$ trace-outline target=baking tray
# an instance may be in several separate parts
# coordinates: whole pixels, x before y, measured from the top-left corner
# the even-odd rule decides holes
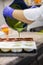
[[[13,40],[13,44],[11,44],[12,45],[14,44],[14,42],[18,42],[19,41],[19,42],[23,42],[24,45],[24,41],[27,42],[29,41],[29,42],[34,42],[32,38],[8,38],[7,41],[6,41],[6,38],[0,38],[0,56],[25,56],[26,55],[27,56],[28,54],[33,53],[33,54],[36,53],[36,47],[34,48],[34,50],[31,51],[26,51],[23,48],[25,48],[24,46],[20,47],[20,48],[22,48],[22,52],[11,52],[11,50],[7,52],[3,52],[3,51],[1,51],[1,48],[11,48],[10,46],[6,46],[9,45],[9,43]],[[15,47],[15,48],[19,48],[19,47]],[[6,42],[9,42],[9,43],[6,43]],[[14,47],[11,47],[14,48]],[[4,40],[4,42],[3,41]],[[6,44],[8,44],[6,45]],[[1,46],[1,45],[3,45]],[[10,41],[10,42],[9,42]],[[5,43],[5,44],[4,43]],[[5,45],[5,46],[4,46]]]

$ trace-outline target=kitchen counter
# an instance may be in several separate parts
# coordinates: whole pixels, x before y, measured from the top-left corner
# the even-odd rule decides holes
[[[17,58],[17,55],[23,57],[23,56],[29,56],[29,55],[32,56],[32,53],[31,54],[30,53],[19,53],[18,54],[16,53],[14,54],[14,53],[10,53],[8,54],[8,53],[6,53],[4,54],[4,53],[2,53],[0,54],[0,65],[4,65],[8,63],[11,62]],[[30,37],[31,38],[32,37],[36,42],[38,42],[37,44],[37,46],[41,45],[43,43],[43,33],[42,34],[41,33],[38,33],[36,32],[36,33],[33,33],[33,32],[32,33],[31,32],[22,32],[20,33],[20,37],[22,37],[24,38],[27,37],[27,38]],[[17,36],[15,35],[16,33],[14,33],[14,35],[15,37],[19,37],[18,35]],[[10,37],[12,37],[12,35]],[[35,55],[34,53],[33,55]],[[10,57],[10,55],[12,56]],[[12,33],[12,32],[11,32]],[[18,33],[17,33],[18,34]],[[40,42],[40,43],[39,42]],[[37,53],[36,53],[37,54]],[[15,57],[16,56],[16,57]],[[9,60],[10,59],[10,60]]]
[[[43,33],[33,32],[21,32],[20,35],[21,38],[26,38],[24,37],[29,38],[33,38],[34,41],[38,42],[43,43]]]

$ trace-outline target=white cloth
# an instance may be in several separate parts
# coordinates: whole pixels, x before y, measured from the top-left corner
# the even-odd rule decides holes
[[[43,17],[43,5],[40,7],[35,8],[31,9],[33,8],[27,9],[26,8],[23,12],[24,15],[27,20],[31,20],[34,21],[39,18],[41,17],[39,16]]]

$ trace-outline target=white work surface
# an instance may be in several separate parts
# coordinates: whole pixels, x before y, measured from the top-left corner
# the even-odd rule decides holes
[[[34,41],[39,42],[43,42],[43,33],[33,32],[21,32],[20,35],[21,38],[33,38]]]

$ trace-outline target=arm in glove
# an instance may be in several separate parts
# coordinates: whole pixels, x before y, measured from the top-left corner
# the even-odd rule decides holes
[[[32,8],[21,10],[16,10],[18,9],[15,10],[10,7],[6,7],[3,12],[3,15],[6,16],[11,17],[12,19],[12,17],[25,23],[31,24],[29,23],[31,23],[39,17],[43,12],[43,7]]]

